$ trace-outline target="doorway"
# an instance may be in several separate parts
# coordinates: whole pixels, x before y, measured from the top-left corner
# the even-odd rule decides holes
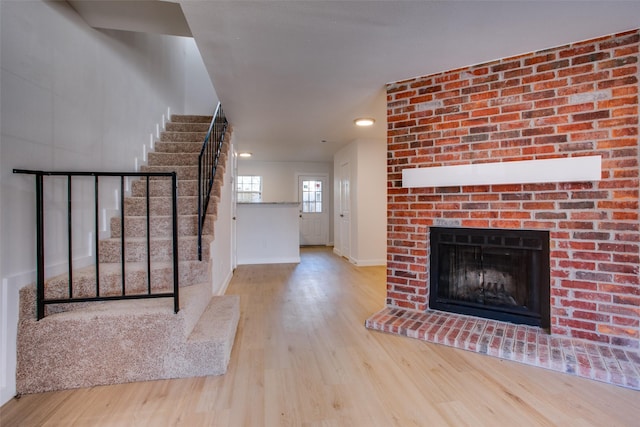
[[[324,245],[328,245],[329,229],[329,222],[328,185],[328,175],[298,175],[298,200],[300,204],[299,210],[300,246]]]

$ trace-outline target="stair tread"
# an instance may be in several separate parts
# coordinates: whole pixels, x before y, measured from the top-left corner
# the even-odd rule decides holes
[[[168,169],[170,171],[175,168],[176,169],[185,169],[190,168],[197,169],[199,165],[195,164],[197,165],[145,165],[141,166],[141,169],[148,169],[152,168],[154,169],[158,169],[162,168],[163,172]],[[158,178],[170,179],[170,177],[160,177]],[[190,180],[196,180],[198,179],[194,178]]]
[[[121,272],[121,263],[108,263],[102,262],[99,264],[100,268],[100,272],[107,274],[114,272],[118,273]],[[127,262],[125,271],[147,271],[147,262]],[[93,263],[92,265],[80,268],[74,268],[73,273],[74,278],[80,275],[86,275],[88,274],[95,275],[95,266]],[[172,268],[173,264],[171,261],[155,261],[151,263],[151,270],[167,268]],[[67,273],[65,273],[60,275],[47,279],[48,282],[57,278],[69,277]],[[200,262],[202,261],[190,260],[180,260],[179,265],[182,263]]]
[[[235,312],[239,312],[239,296],[235,295],[227,295],[225,296],[214,296],[209,303],[194,327],[188,339],[189,342],[201,342],[207,340],[226,340],[231,333],[236,330],[237,321],[234,317]]]
[[[134,242],[138,243],[147,241],[147,237],[133,237],[125,236],[125,243],[130,242]],[[162,242],[172,240],[172,236],[160,236],[158,237],[151,237],[150,240],[152,242],[156,241],[157,242]],[[178,240],[192,240],[197,239],[197,235],[188,235],[184,236],[179,236]],[[108,237],[100,240],[103,241],[115,241],[120,242],[122,238],[118,237]],[[209,235],[202,235],[203,238]]]
[[[180,214],[179,217],[182,218],[187,218],[187,219],[191,218],[196,219],[198,215],[197,216],[197,212],[192,214]],[[146,215],[133,215],[125,214],[125,219],[133,218],[131,219],[145,218],[146,220]],[[172,218],[172,215],[152,215],[151,220],[155,219],[159,219]],[[116,219],[118,220],[120,219],[119,215]]]
[[[124,313],[128,316],[136,316],[145,317],[153,314],[167,316],[169,320],[183,322],[185,313],[178,317],[173,310],[173,304],[167,301],[170,297],[165,298],[156,298],[129,300],[99,301],[84,305],[81,309],[56,312],[48,315],[40,321],[46,320],[50,322],[56,322],[81,319],[85,318],[94,322],[96,317],[122,317]],[[180,288],[180,311],[188,310],[201,296],[200,288],[203,284],[199,283],[186,287]]]
[[[167,194],[169,195],[151,195],[148,197],[152,200],[157,199],[172,199],[172,195]],[[180,199],[197,199],[198,195],[178,195],[177,198]],[[137,196],[133,195],[130,195],[125,198],[128,199],[146,199],[146,195]]]

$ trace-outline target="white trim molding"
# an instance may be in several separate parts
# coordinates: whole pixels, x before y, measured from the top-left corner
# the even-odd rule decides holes
[[[403,169],[402,184],[403,188],[460,186],[471,185],[522,184],[562,182],[573,182],[596,181],[601,180],[601,156],[593,156],[571,157],[521,161],[485,163],[463,165],[432,167]]]

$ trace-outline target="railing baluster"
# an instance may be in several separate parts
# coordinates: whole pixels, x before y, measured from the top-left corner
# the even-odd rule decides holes
[[[68,201],[67,208],[68,242],[68,282],[69,280],[68,288],[68,292],[69,298],[73,298],[73,273],[72,248],[73,244],[72,235],[72,180],[71,175],[67,175],[67,195]]]
[[[125,219],[124,192],[125,188],[124,181],[124,176],[120,176],[120,196],[121,230],[121,263],[122,285],[121,295],[125,296],[126,292],[125,263],[126,263],[125,254]]]
[[[45,274],[44,269],[44,217],[43,178],[43,174],[36,174],[36,223],[37,241],[36,245],[37,263],[37,282],[36,286],[37,300],[37,319],[40,320],[45,317],[45,306],[44,302],[45,298],[44,281]]]
[[[100,282],[100,277],[99,258],[100,254],[99,245],[99,179],[98,175],[94,175],[94,198],[95,220],[95,259],[96,281],[96,295],[99,296]]]
[[[172,178],[172,194],[173,232],[173,274],[174,286],[173,290],[174,296],[174,310],[176,314],[179,310],[179,274],[178,267],[179,263],[178,244],[178,221],[177,198],[178,190],[177,179],[177,175],[174,171],[171,180]]]
[[[201,160],[199,160],[198,167],[198,199],[197,203],[198,207],[198,215],[197,219],[198,227],[198,237],[197,242],[198,256],[198,260],[201,261],[202,259],[202,253],[201,249],[202,239],[202,208],[203,210],[202,203],[202,165]]]
[[[150,206],[150,188],[149,175],[146,178],[146,216],[147,238],[146,245],[147,251],[147,293],[151,295],[151,241]]]

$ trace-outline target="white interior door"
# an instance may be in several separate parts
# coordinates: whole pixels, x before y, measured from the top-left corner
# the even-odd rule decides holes
[[[350,189],[350,180],[351,176],[349,163],[346,162],[340,165],[339,198],[338,216],[337,221],[339,246],[338,251],[341,256],[348,258],[350,257],[350,204],[351,200]]]
[[[328,242],[328,225],[329,221],[327,184],[328,180],[328,176],[308,175],[298,175],[298,189],[300,208],[300,245],[326,245]]]

